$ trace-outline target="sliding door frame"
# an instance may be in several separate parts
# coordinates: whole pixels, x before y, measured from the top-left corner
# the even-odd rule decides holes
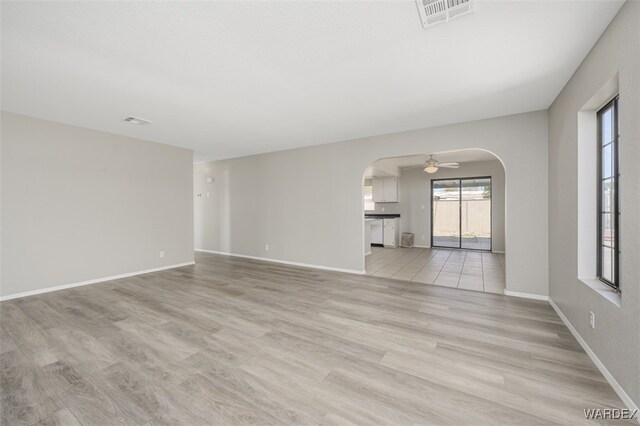
[[[455,249],[463,249],[462,246],[462,180],[489,179],[491,185],[490,206],[490,228],[491,232],[490,243],[490,248],[486,250],[484,249],[463,248],[466,250],[486,251],[491,252],[493,245],[493,181],[491,176],[480,176],[476,177],[456,177],[448,178],[430,179],[430,245],[432,248]],[[459,214],[459,238],[458,247],[435,246],[433,241],[434,233],[434,219],[433,215],[434,211],[434,195],[433,197],[434,182],[441,181],[453,181],[458,179],[459,185],[458,187],[459,191],[459,204],[458,208]]]

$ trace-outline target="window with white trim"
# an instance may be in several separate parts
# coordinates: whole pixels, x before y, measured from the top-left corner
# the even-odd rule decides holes
[[[598,254],[597,275],[599,279],[616,290],[620,291],[619,260],[620,235],[619,228],[620,217],[619,204],[619,167],[618,98],[616,97],[597,112],[598,133]]]

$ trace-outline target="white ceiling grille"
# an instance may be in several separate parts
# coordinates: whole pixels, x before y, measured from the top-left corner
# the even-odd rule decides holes
[[[447,22],[452,19],[473,11],[474,9],[474,0],[416,0],[422,23],[425,28],[429,26],[437,24],[441,22]]]

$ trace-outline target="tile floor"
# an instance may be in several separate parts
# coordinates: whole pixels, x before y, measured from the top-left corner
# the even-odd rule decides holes
[[[433,239],[433,245],[442,248],[462,247],[463,249],[482,250],[491,250],[491,238],[475,237],[464,237],[461,242],[460,237],[434,236]]]
[[[372,253],[365,258],[366,272],[369,275],[417,282],[484,292],[502,294],[505,287],[505,255],[478,251],[440,249],[422,248],[402,248],[390,249],[379,247],[372,247]]]

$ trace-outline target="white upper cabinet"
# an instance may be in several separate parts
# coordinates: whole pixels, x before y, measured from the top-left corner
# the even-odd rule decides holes
[[[394,178],[385,178],[383,183],[385,202],[398,202],[398,187],[397,178],[393,177]]]
[[[387,177],[383,178],[373,178],[372,182],[373,202],[398,202],[398,178],[394,177]]]

